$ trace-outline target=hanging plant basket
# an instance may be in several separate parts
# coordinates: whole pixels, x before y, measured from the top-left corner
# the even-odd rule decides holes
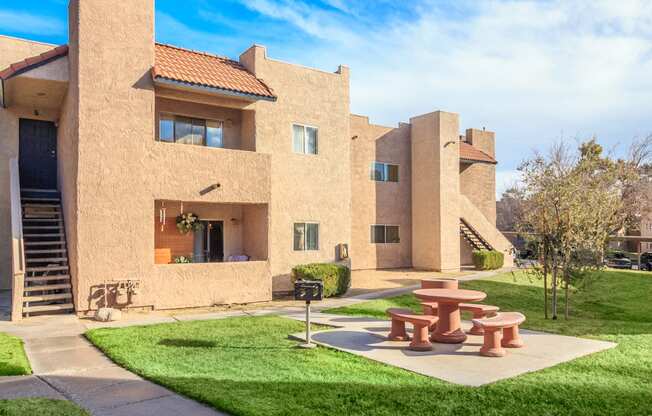
[[[186,234],[192,231],[199,231],[203,229],[203,226],[199,219],[195,214],[191,213],[183,213],[176,217],[176,224],[177,228],[181,234]]]

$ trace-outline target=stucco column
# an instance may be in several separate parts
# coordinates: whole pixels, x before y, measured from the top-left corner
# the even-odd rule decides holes
[[[75,222],[67,228],[69,245],[74,250],[71,254],[71,270],[76,275],[73,279],[77,310],[84,310],[96,306],[93,297],[105,279],[143,279],[143,294],[151,294],[155,285],[147,280],[152,277],[154,245],[153,227],[155,191],[147,180],[152,174],[154,138],[154,92],[150,72],[154,62],[154,0],[71,0],[69,8],[70,15],[71,81],[72,117],[76,123],[77,147],[76,216],[66,218],[66,222]]]
[[[459,146],[458,142],[459,118],[457,114],[438,111],[411,118],[412,168],[412,262],[414,268],[443,271],[458,271],[460,266],[459,225],[460,220],[459,209]]]

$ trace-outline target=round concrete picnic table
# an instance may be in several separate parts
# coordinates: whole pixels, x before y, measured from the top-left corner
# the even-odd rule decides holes
[[[418,289],[413,292],[417,298],[426,302],[438,302],[438,315],[439,319],[436,328],[431,335],[431,340],[435,342],[446,343],[461,343],[465,341],[467,337],[461,328],[461,318],[459,306],[460,303],[475,302],[485,299],[486,293],[480,291],[460,289]]]

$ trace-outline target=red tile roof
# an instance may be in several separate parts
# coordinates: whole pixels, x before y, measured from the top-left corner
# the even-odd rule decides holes
[[[213,88],[233,92],[240,95],[248,95],[271,99],[276,98],[271,89],[238,62],[230,59],[214,55],[157,43],[155,47],[155,65],[151,73],[156,80],[160,78],[197,86]]]
[[[470,144],[464,141],[460,141],[460,161],[480,162],[496,164],[497,162],[494,158]]]
[[[54,48],[39,55],[31,57],[13,64],[6,68],[0,71],[0,79],[5,80],[17,74],[28,70],[36,66],[40,65],[68,54],[68,45],[63,45]]]

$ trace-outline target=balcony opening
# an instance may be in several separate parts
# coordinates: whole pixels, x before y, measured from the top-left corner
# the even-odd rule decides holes
[[[155,204],[154,221],[155,251],[154,259],[156,264],[213,263],[255,261],[267,261],[268,251],[268,233],[267,204],[238,204],[191,202],[163,200],[156,200]]]
[[[217,148],[252,151],[256,150],[254,135],[254,111],[209,104],[170,99],[171,98],[156,97],[156,140],[162,143],[193,145],[213,148]]]

